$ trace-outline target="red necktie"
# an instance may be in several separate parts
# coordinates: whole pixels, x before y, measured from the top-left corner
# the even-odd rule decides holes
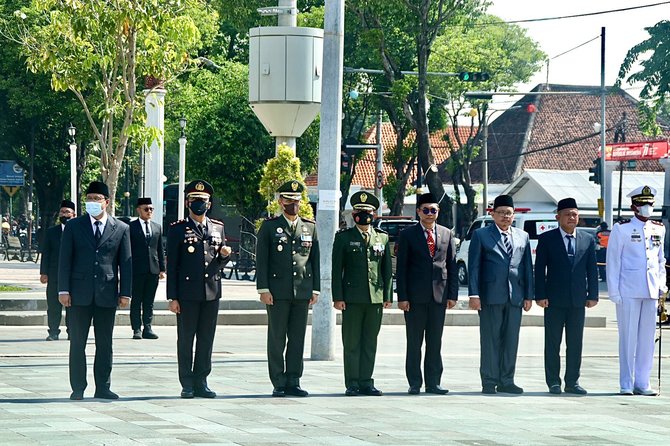
[[[432,230],[430,230],[426,229],[427,239],[428,248],[430,253],[431,257],[434,257],[435,251],[435,243]]]

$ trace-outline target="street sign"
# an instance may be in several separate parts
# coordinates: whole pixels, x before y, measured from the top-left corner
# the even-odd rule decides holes
[[[377,171],[376,178],[376,186],[378,189],[382,189],[384,184],[383,177],[383,172],[381,171]]]
[[[13,197],[20,188],[20,186],[2,186],[6,193],[11,197]]]
[[[670,155],[668,148],[668,140],[661,140],[659,141],[630,142],[606,145],[605,149],[606,157],[606,161],[626,161],[631,160],[658,159],[666,157]]]
[[[19,164],[14,161],[6,160],[0,160],[0,185],[5,186],[24,186],[24,170]]]

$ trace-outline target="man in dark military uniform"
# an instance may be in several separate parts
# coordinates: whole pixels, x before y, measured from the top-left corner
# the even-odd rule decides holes
[[[379,201],[374,195],[362,191],[354,193],[350,200],[353,210],[355,227],[342,230],[335,235],[332,264],[333,278],[332,284],[334,307],[342,312],[342,336],[344,351],[345,395],[350,396],[364,395],[381,396],[382,392],[375,387],[372,377],[374,367],[378,336],[382,320],[382,307],[389,308],[392,302],[392,267],[388,236],[385,232],[371,227],[375,212],[379,206]]]
[[[304,343],[309,305],[317,302],[320,286],[319,248],[315,222],[297,216],[302,194],[305,188],[300,182],[293,180],[286,183],[279,187],[279,203],[283,211],[281,216],[264,221],[258,233],[256,256],[257,268],[257,288],[261,301],[266,304],[268,316],[268,334],[267,343],[269,376],[274,387],[272,395],[279,398],[288,395],[305,397],[309,393],[302,389],[299,382],[303,371],[303,359]]]
[[[182,387],[181,398],[201,397],[206,398],[215,398],[216,394],[207,386],[207,377],[211,371],[211,359],[221,293],[221,270],[230,259],[231,248],[225,245],[225,237],[223,223],[206,217],[205,213],[211,206],[212,186],[204,180],[194,180],[185,187],[186,203],[189,210],[189,218],[172,223],[168,234],[167,245],[167,295],[170,311],[177,314],[177,346],[179,377]],[[193,355],[194,338],[196,338],[195,359]]]

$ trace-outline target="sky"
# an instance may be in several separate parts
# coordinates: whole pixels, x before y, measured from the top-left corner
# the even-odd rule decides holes
[[[652,26],[662,19],[670,19],[670,3],[636,10],[576,18],[518,24],[526,29],[529,36],[539,43],[541,49],[551,58],[600,35],[602,26],[606,27],[606,61],[605,76],[607,85],[612,85],[616,80],[621,63],[630,48],[649,37],[644,28]],[[570,15],[658,3],[663,0],[493,0],[488,12],[506,21]],[[600,38],[565,55],[550,60],[549,71],[549,83],[580,85],[600,85]],[[545,67],[532,78],[529,83],[517,86],[519,91],[528,91],[539,83],[546,82],[547,71]],[[621,86],[634,97],[638,97],[641,86],[624,84]]]

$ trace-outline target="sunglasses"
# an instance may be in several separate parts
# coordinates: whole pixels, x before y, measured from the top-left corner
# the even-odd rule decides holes
[[[154,211],[154,207],[146,207],[141,209],[144,211],[147,212],[152,212]]]
[[[433,214],[434,215],[438,213],[438,209],[436,208],[423,208],[422,207],[421,212],[425,215]]]

